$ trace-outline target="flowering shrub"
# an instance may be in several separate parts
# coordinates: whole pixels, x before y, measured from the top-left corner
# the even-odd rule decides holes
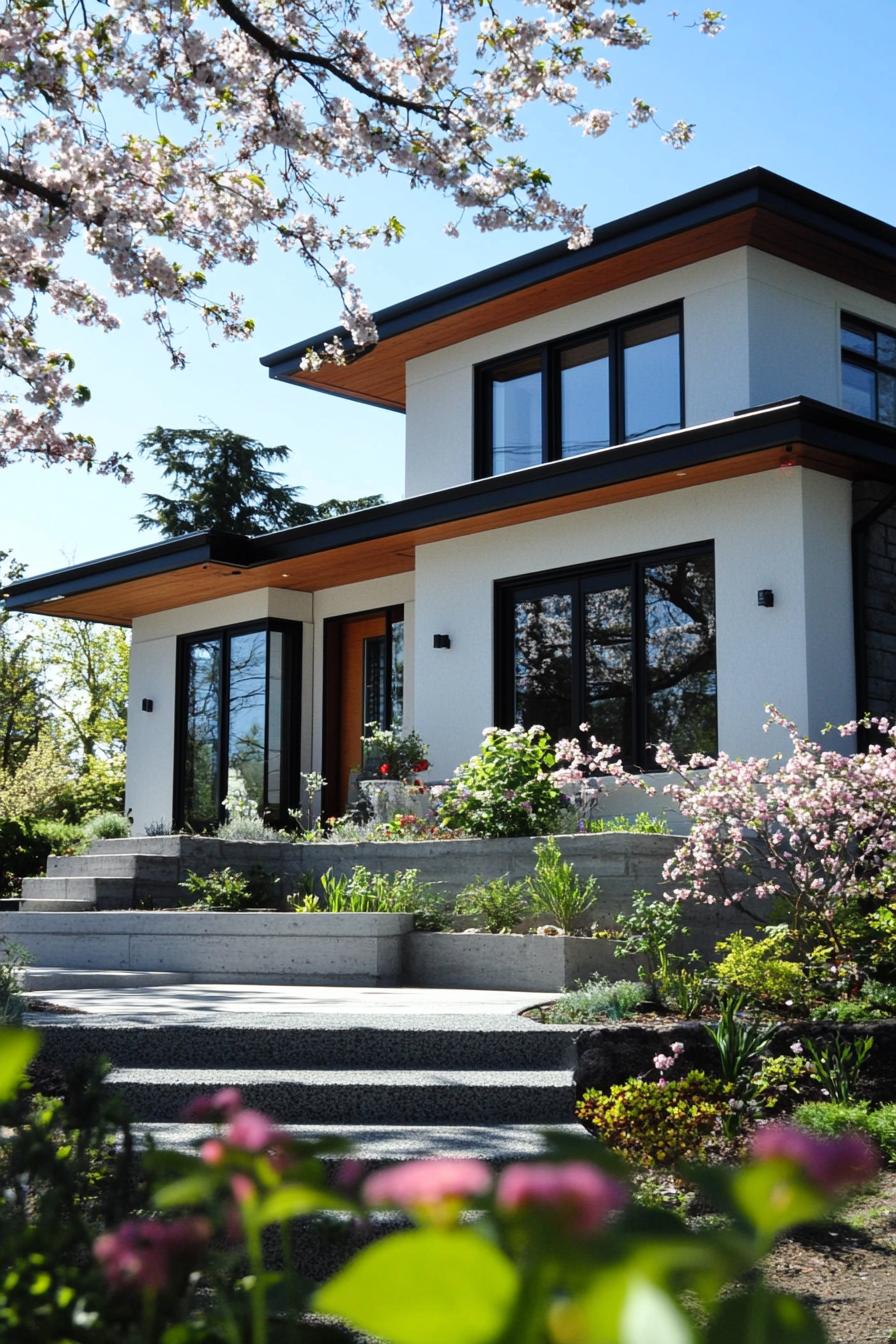
[[[456,768],[451,781],[445,787],[432,789],[440,824],[474,836],[495,837],[545,834],[556,828],[565,804],[557,781],[551,773],[557,762],[549,737],[539,724],[525,730],[518,725],[510,729],[487,728],[478,754]]]
[[[802,737],[794,724],[769,705],[765,728],[782,727],[790,739],[791,755],[736,760],[721,752],[716,759],[698,754],[680,763],[666,743],[655,750],[659,768],[677,773],[681,781],[666,788],[693,827],[667,865],[664,874],[678,898],[714,903],[718,885],[726,904],[743,899],[745,876],[752,896],[767,904],[773,897],[785,906],[797,949],[801,954],[819,940],[838,958],[850,952],[850,906],[860,898],[873,906],[882,904],[896,883],[896,733],[885,719],[868,720],[889,740],[889,746],[871,745],[867,751],[847,756]],[[859,725],[853,722],[839,727],[840,736],[854,735]]]
[[[0,1335],[22,1344],[69,1340],[84,1344],[271,1344],[275,1340],[314,1338],[316,1327],[299,1321],[307,1311],[329,1316],[388,1344],[536,1344],[601,1340],[601,1344],[652,1344],[673,1339],[698,1344],[734,1337],[737,1321],[763,1321],[766,1341],[817,1344],[821,1329],[809,1306],[764,1286],[758,1264],[779,1235],[804,1222],[825,1217],[850,1186],[873,1177],[878,1162],[871,1146],[855,1134],[825,1138],[774,1127],[757,1138],[746,1164],[692,1175],[706,1196],[732,1220],[729,1228],[690,1229],[675,1214],[631,1207],[625,1168],[590,1139],[547,1135],[544,1160],[509,1164],[497,1177],[484,1162],[453,1159],[413,1161],[369,1174],[349,1158],[329,1183],[321,1157],[344,1152],[344,1144],[296,1140],[228,1088],[193,1103],[188,1118],[218,1126],[192,1153],[151,1152],[143,1156],[151,1188],[144,1193],[124,1174],[134,1155],[126,1127],[120,1144],[98,1083],[73,1087],[61,1109],[14,1092],[35,1043],[35,1033],[7,1032],[0,1039],[0,1174],[7,1197],[0,1206]],[[383,1207],[409,1212],[414,1226],[373,1241],[316,1290],[293,1271],[289,1228],[296,1217],[333,1211],[362,1218]],[[265,1261],[266,1231],[279,1235],[285,1253],[278,1268]],[[85,1146],[102,1142],[103,1178],[90,1178]],[[651,1091],[665,1103],[701,1074]],[[694,1105],[705,1106],[710,1085],[693,1085]],[[139,1217],[126,1200],[135,1196],[154,1212]]]
[[[702,1155],[709,1139],[720,1132],[720,1123],[732,1091],[729,1085],[709,1078],[702,1071],[693,1070],[681,1079],[666,1081],[664,1086],[642,1078],[633,1078],[604,1092],[587,1090],[575,1108],[578,1118],[613,1151],[637,1166],[670,1165],[682,1159],[695,1159]],[[658,1056],[654,1066],[666,1072],[675,1063],[674,1056]]]
[[[365,725],[368,731],[361,739],[363,754],[363,774],[367,777],[405,781],[429,770],[428,747],[416,731],[404,734],[390,728],[383,728],[374,722]]]

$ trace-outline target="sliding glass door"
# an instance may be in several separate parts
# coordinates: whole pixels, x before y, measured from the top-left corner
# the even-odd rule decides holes
[[[289,810],[297,801],[297,744],[299,701],[299,661],[301,626],[268,622],[250,627],[237,627],[183,637],[180,643],[178,738],[175,784],[175,821],[197,831],[212,829],[223,818],[225,800],[246,805],[253,802],[272,824],[286,824]]]

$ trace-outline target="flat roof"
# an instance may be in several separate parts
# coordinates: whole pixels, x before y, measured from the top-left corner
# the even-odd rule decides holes
[[[741,246],[752,246],[896,302],[896,227],[765,169],[757,166],[595,228],[590,245],[572,251],[565,242],[551,244],[380,310],[373,315],[380,335],[376,345],[358,350],[341,327],[305,337],[260,359],[272,378],[396,410],[405,408],[404,368],[407,360],[493,329]],[[300,369],[304,356],[338,335],[348,352],[346,365],[326,364],[314,372]]]
[[[262,588],[308,591],[414,570],[416,546],[643,496],[794,464],[838,475],[896,481],[896,430],[808,398],[797,398],[708,423],[474,481],[334,518],[252,538],[214,530],[167,540],[94,561],[26,578],[8,587],[7,609],[126,625],[139,616]]]

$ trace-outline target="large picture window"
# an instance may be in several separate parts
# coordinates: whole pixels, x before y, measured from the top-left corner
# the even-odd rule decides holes
[[[676,306],[479,366],[476,371],[476,475],[496,475],[544,462],[600,450],[619,442],[641,438],[682,426],[681,310]]]
[[[221,822],[225,798],[249,800],[260,805],[268,821],[284,825],[295,801],[292,763],[298,715],[298,659],[301,629],[289,623],[266,622],[183,637],[180,641],[178,735],[175,787],[175,821],[197,831],[207,830]]]
[[[869,418],[896,427],[896,333],[858,318],[843,316],[841,326],[841,346],[843,405],[845,409]]]
[[[565,571],[497,585],[497,681],[499,718],[505,725],[542,723],[554,738],[578,734],[580,723],[587,722],[598,739],[619,745],[626,763],[652,768],[654,745],[665,740],[680,754],[717,751],[714,561],[711,544],[668,553],[637,557],[579,571]]]

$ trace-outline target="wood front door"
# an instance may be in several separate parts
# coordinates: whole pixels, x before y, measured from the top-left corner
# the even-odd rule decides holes
[[[367,722],[383,722],[382,703],[385,680],[386,613],[381,613],[346,619],[342,625],[339,712],[339,749],[337,806],[339,815],[345,810],[350,772],[361,765],[361,739]]]

